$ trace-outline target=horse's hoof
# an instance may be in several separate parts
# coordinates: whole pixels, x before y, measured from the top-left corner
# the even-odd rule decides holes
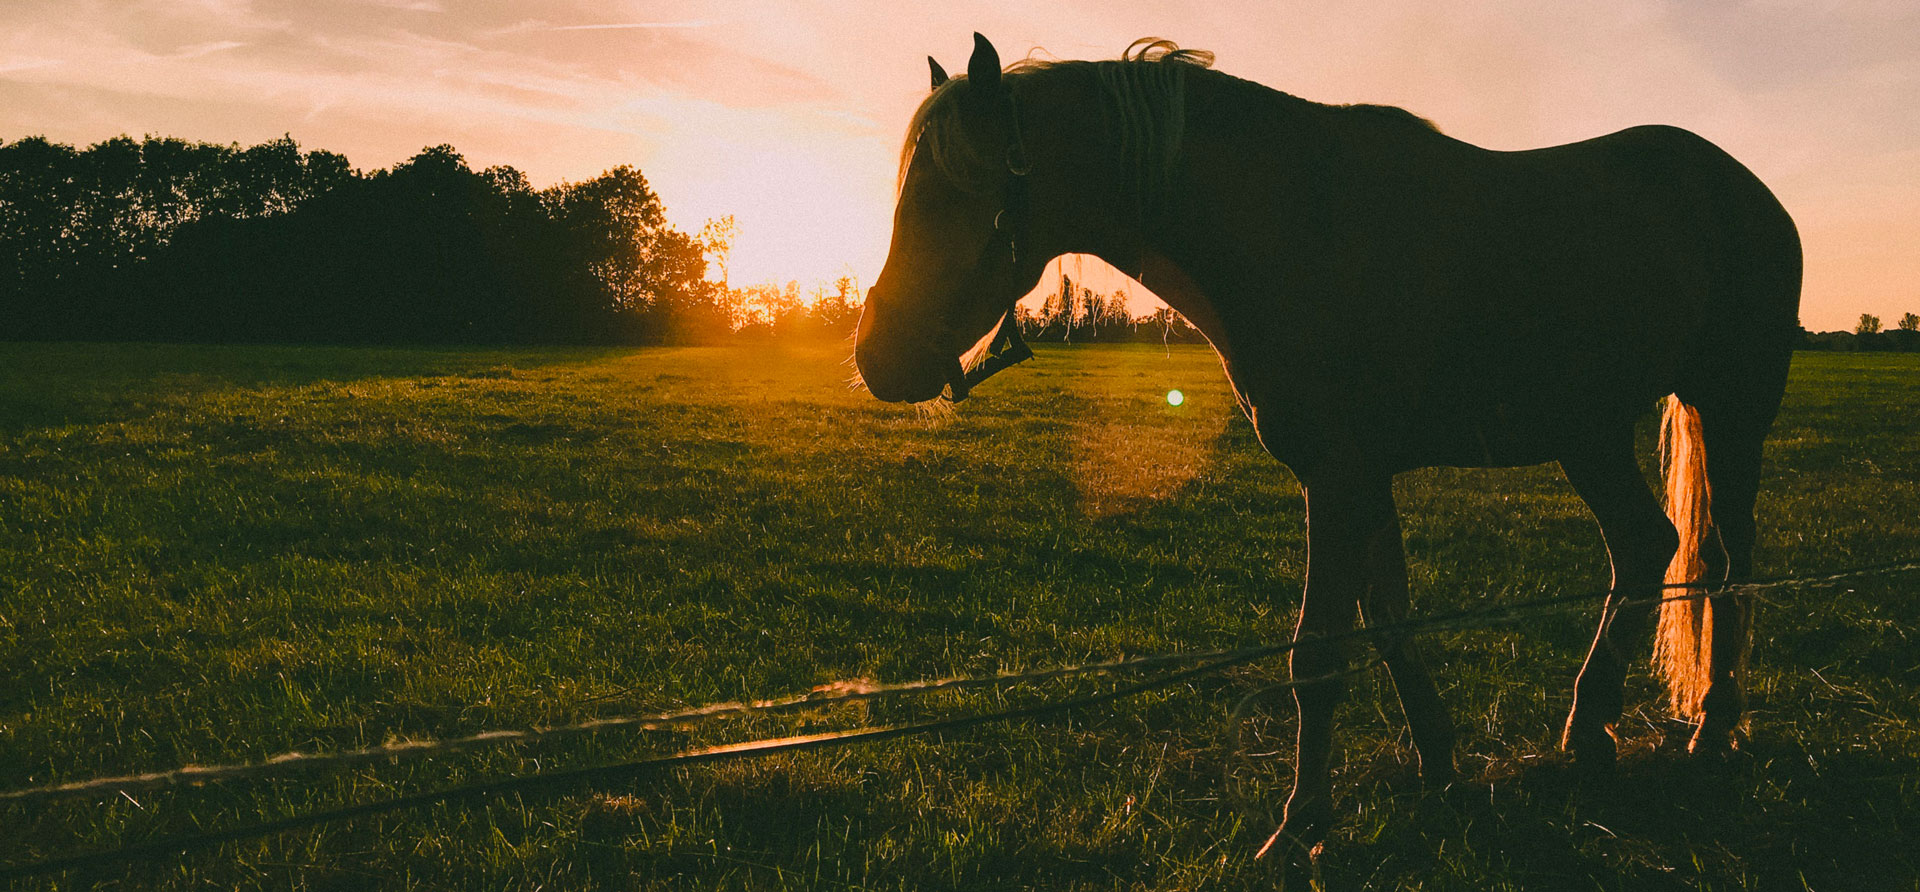
[[[1307,843],[1287,831],[1283,825],[1272,834],[1266,842],[1255,854],[1255,860],[1272,864],[1277,871],[1278,888],[1282,890],[1309,890],[1322,888],[1319,876],[1319,864],[1325,850],[1325,842]]]
[[[1694,759],[1726,760],[1739,751],[1744,740],[1743,727],[1737,724],[1730,727],[1723,721],[1714,721],[1710,718],[1693,728],[1692,733],[1687,742],[1687,753]]]
[[[1269,836],[1266,842],[1255,852],[1254,859],[1260,860],[1293,856],[1304,857],[1316,857],[1325,845],[1320,835],[1311,836],[1290,830],[1284,823]]]
[[[1423,790],[1431,792],[1445,791],[1452,786],[1460,776],[1450,761],[1442,765],[1437,765],[1430,769],[1424,761],[1421,766],[1420,777]]]
[[[1577,769],[1586,772],[1598,771],[1610,773],[1617,761],[1617,743],[1609,729],[1602,726],[1582,728],[1569,724],[1562,739],[1562,749],[1568,753]]]
[[[1669,717],[1665,722],[1657,749],[1670,754],[1684,751],[1690,748],[1692,740],[1697,732],[1697,723]]]
[[[1690,756],[1699,759],[1717,759],[1724,758],[1732,752],[1732,742],[1729,736],[1723,733],[1713,734],[1697,733],[1689,742],[1687,748]]]
[[[1731,771],[1747,760],[1747,754],[1739,748],[1730,735],[1723,734],[1697,735],[1689,742],[1687,750],[1687,762],[1713,773]]]

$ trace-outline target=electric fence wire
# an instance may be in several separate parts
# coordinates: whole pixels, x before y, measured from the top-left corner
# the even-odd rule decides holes
[[[884,684],[854,679],[821,686],[806,694],[774,700],[714,704],[671,713],[606,717],[554,728],[493,731],[440,741],[411,741],[321,755],[289,754],[258,763],[186,768],[148,774],[99,778],[0,793],[0,805],[172,786],[250,779],[300,770],[338,769],[375,760],[413,758],[510,743],[526,743],[620,728],[649,729],[679,727],[722,717],[812,709],[843,703],[1133,671],[1193,663],[1199,664],[1099,693],[995,712],[893,725],[733,743],[625,762],[508,777],[411,794],[251,824],[136,843],[114,849],[0,866],[0,880],[153,859],[330,823],[433,804],[509,793],[553,795],[591,783],[625,779],[674,768],[964,730],[986,725],[1038,718],[1110,703],[1188,682],[1292,651],[1307,642],[1377,641],[1427,632],[1485,629],[1580,608],[1609,597],[1608,611],[1693,598],[1752,595],[1772,589],[1830,584],[1845,580],[1920,569],[1918,557],[1816,573],[1773,577],[1722,587],[1699,583],[1667,584],[1662,590],[1683,589],[1681,594],[1631,599],[1609,589],[1557,595],[1357,628],[1335,635],[1230,650],[1152,655],[1025,672]],[[1261,695],[1358,674],[1374,665],[1371,660],[1327,676],[1292,680],[1263,688]],[[1236,725],[1247,706],[1245,700],[1235,711]]]

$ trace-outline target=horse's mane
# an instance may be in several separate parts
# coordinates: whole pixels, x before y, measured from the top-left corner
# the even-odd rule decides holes
[[[1366,103],[1356,103],[1332,106],[1336,108],[1370,114],[1414,125],[1437,133],[1441,130],[1433,121],[1401,107]]]
[[[1181,145],[1185,120],[1185,78],[1188,71],[1211,67],[1214,55],[1208,51],[1181,48],[1169,39],[1143,38],[1130,45],[1120,59],[1097,61],[1022,59],[1004,68],[1003,80],[1017,103],[1039,76],[1051,72],[1090,71],[1100,85],[1103,104],[1119,147],[1121,165],[1130,181],[1126,185],[1145,207],[1163,188]],[[967,87],[965,74],[950,78],[923,101],[911,119],[901,153],[897,185],[903,185],[912,159],[925,152],[949,180],[966,189],[996,180],[1005,159],[981,155],[981,148],[966,139],[947,136],[959,133],[960,99]]]

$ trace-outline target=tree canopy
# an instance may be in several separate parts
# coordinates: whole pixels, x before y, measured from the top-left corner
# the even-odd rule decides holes
[[[388,170],[358,172],[336,153],[301,150],[289,136],[248,148],[158,138],[115,138],[81,150],[36,137],[0,145],[0,339],[118,339],[370,343],[631,343],[698,338],[730,329],[731,315],[722,288],[704,278],[709,245],[670,226],[659,199],[639,170],[623,165],[587,181],[534,190],[525,175],[509,166],[473,170],[453,146],[433,146]]]

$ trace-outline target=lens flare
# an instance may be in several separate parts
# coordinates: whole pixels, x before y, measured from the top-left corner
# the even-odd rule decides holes
[[[1174,389],[1167,392],[1166,398],[1169,405],[1178,407],[1184,403],[1184,394],[1179,389]]]

